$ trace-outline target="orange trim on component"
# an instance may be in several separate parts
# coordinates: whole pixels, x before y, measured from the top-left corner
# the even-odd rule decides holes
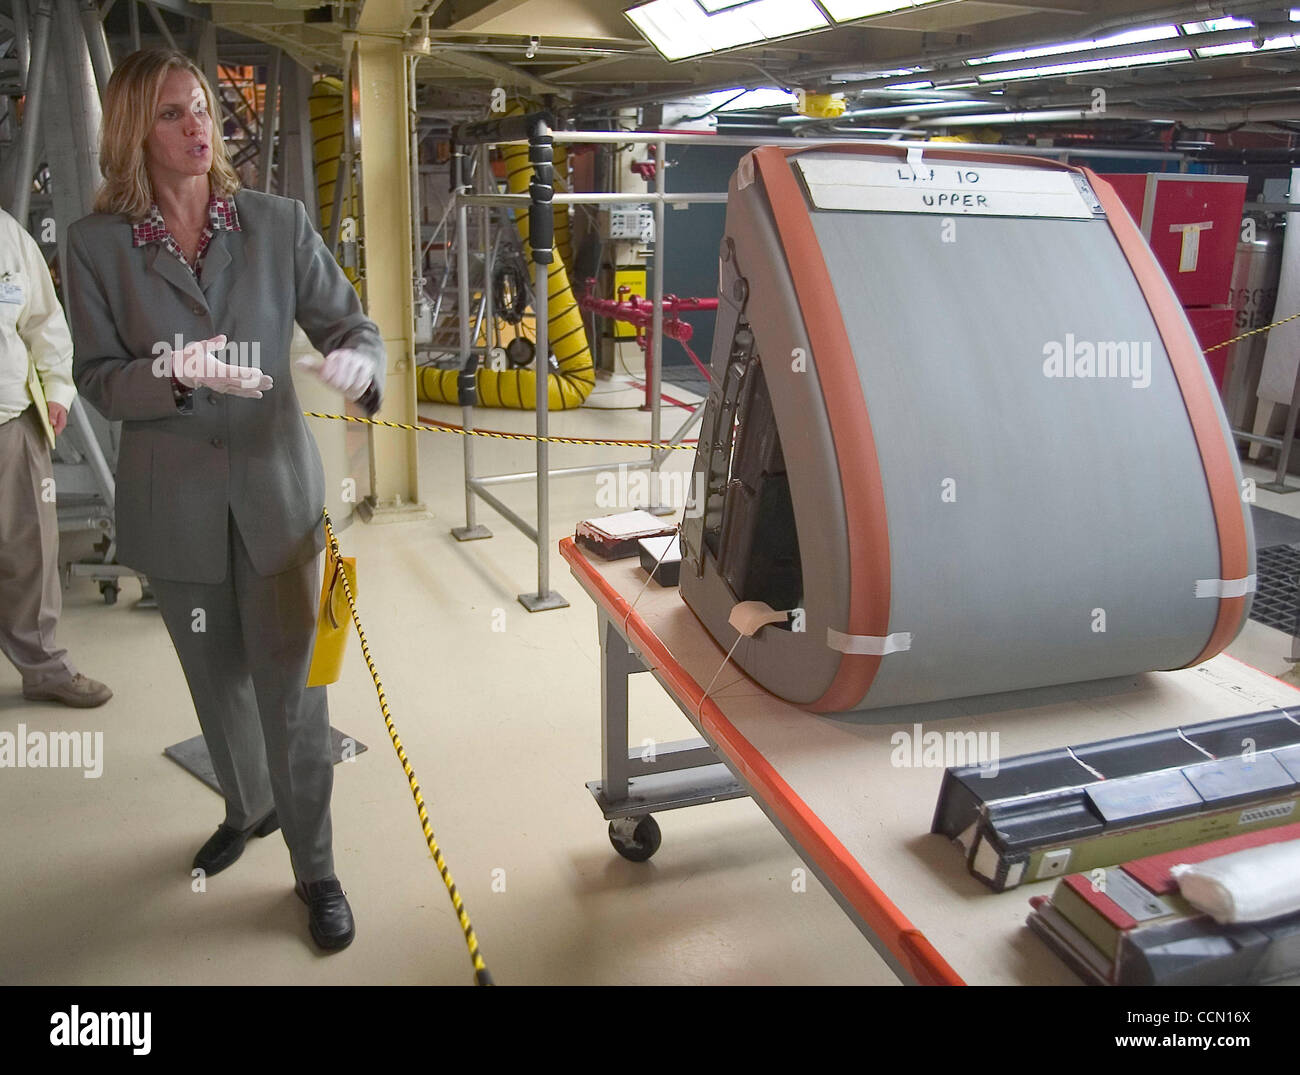
[[[1106,212],[1113,232],[1138,281],[1167,352],[1184,401],[1203,465],[1218,535],[1220,555],[1220,579],[1243,579],[1249,572],[1249,548],[1236,478],[1209,383],[1202,369],[1204,359],[1184,324],[1182,311],[1162,269],[1155,260],[1145,240],[1110,184],[1087,168],[1081,168]],[[1235,638],[1245,611],[1246,597],[1219,598],[1218,614],[1212,632],[1202,651],[1183,668],[1195,666],[1222,651]]]
[[[789,833],[856,910],[869,929],[878,936],[921,985],[965,985],[963,980],[877,885],[841,843],[753,745],[738,730],[686,672],[629,603],[589,562],[570,537],[558,543],[563,558],[597,590],[593,595],[615,618],[626,619],[625,631],[652,662],[679,699],[700,714],[700,723],[721,751],[776,814]]]
[[[868,412],[847,331],[802,190],[783,153],[778,147],[760,147],[752,152],[755,169],[766,191],[811,346],[834,440],[847,524],[849,599],[847,634],[878,636],[888,635],[891,581],[889,540],[882,479]],[[837,712],[855,707],[868,692],[880,665],[880,656],[842,655],[835,676],[821,697],[804,708],[817,712]]]

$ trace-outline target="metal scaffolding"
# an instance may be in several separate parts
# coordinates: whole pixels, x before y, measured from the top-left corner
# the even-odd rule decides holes
[[[727,192],[669,193],[666,188],[664,163],[668,144],[755,147],[773,145],[810,149],[820,141],[846,141],[847,137],[826,139],[753,137],[614,131],[553,131],[545,112],[528,116],[467,124],[455,128],[454,136],[458,146],[529,142],[541,167],[529,194],[471,193],[464,169],[465,154],[458,150],[454,210],[458,217],[457,240],[461,359],[460,399],[465,430],[474,429],[474,380],[479,352],[472,344],[469,304],[469,252],[466,236],[469,209],[499,207],[531,210],[530,237],[546,236],[534,249],[535,272],[534,309],[538,333],[535,364],[540,371],[548,361],[549,289],[547,285],[552,205],[653,205],[656,243],[651,293],[652,312],[651,339],[646,355],[652,443],[662,443],[661,395],[664,281],[663,236],[666,206],[726,203]],[[549,585],[549,477],[598,472],[608,468],[606,464],[550,469],[547,442],[538,439],[536,471],[484,476],[475,473],[473,436],[463,437],[466,524],[451,531],[459,541],[493,536],[476,518],[476,498],[485,502],[537,545],[537,589],[518,598],[531,612],[568,605]],[[650,145],[660,166],[655,169],[654,189],[645,193],[600,193],[554,194],[549,173],[552,143]],[[530,524],[488,491],[492,486],[529,481],[536,483],[537,524]],[[1147,153],[994,145],[969,145],[972,150],[1053,157],[1152,155]],[[537,376],[536,437],[548,436],[548,377]],[[649,459],[623,465],[658,473],[671,448],[650,448]],[[702,417],[702,402],[665,444],[676,446]],[[662,515],[673,511],[658,504],[658,481],[649,481],[650,504],[646,510]],[[874,143],[897,148],[898,142],[878,141]]]

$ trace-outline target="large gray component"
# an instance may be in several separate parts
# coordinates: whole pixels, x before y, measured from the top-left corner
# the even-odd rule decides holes
[[[875,445],[888,539],[888,644],[864,696],[834,709],[867,709],[1103,678],[1186,665],[1204,657],[1220,615],[1221,548],[1207,467],[1218,467],[1221,516],[1229,467],[1236,485],[1228,508],[1254,571],[1250,518],[1235,493],[1241,482],[1217,396],[1200,429],[1218,455],[1204,457],[1183,399],[1189,378],[1198,392],[1212,386],[1202,360],[1176,376],[1163,340],[1191,330],[1183,318],[1159,326],[1126,251],[1081,175],[1073,205],[1059,173],[1039,191],[1033,167],[984,161],[977,166],[988,185],[1013,192],[991,213],[907,211],[909,192],[867,187],[813,188],[806,205],[773,204],[760,176],[743,162],[730,192],[711,394],[696,469],[702,481],[711,442],[727,439],[722,398],[737,329],[749,328],[781,442],[774,469],[784,469],[792,510],[802,585],[795,630],[767,627],[737,645],[733,658],[754,680],[789,701],[819,709],[846,657],[827,641],[849,623],[851,586],[871,583],[850,569],[850,534],[860,538],[869,520],[849,517],[839,466],[843,452],[831,420],[823,375],[829,357],[814,350],[815,315],[786,258],[791,219],[805,212],[830,279]],[[763,597],[764,584],[751,573],[744,593],[726,564],[728,543],[721,483],[711,499],[693,506],[684,527],[683,597],[726,649],[737,639],[726,618],[736,602]],[[1056,376],[1055,357],[1070,366],[1089,349],[1108,358],[1107,376]],[[796,176],[825,159],[842,171],[850,155],[813,152],[795,158]],[[725,470],[733,487],[754,467],[736,456]],[[780,518],[758,514],[754,547]],[[867,654],[884,643],[874,638],[848,640]],[[817,208],[858,201],[861,208]]]

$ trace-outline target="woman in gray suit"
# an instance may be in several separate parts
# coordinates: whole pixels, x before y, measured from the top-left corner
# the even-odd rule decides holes
[[[217,126],[215,97],[197,65],[176,51],[144,50],[129,56],[114,72],[105,94],[100,161],[104,179],[92,213],[69,228],[64,276],[75,349],[74,376],[80,394],[110,420],[122,420],[116,513],[119,560],[149,577],[183,669],[226,803],[226,818],[194,859],[194,868],[212,876],[236,861],[249,837],[282,829],[313,938],[324,949],[344,948],[355,936],[351,910],[334,871],[329,807],[333,776],[326,688],[305,686],[313,643],[323,535],[324,474],[290,379],[289,348],[295,319],[325,358],[306,367],[374,414],[387,368],[382,338],[298,201],[240,189]]]

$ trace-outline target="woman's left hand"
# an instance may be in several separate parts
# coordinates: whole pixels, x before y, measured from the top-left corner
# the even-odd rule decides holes
[[[330,352],[323,361],[315,356],[303,356],[295,362],[298,367],[315,375],[327,384],[343,393],[347,400],[356,401],[363,396],[373,380],[373,364],[361,351],[350,348],[341,348]]]

